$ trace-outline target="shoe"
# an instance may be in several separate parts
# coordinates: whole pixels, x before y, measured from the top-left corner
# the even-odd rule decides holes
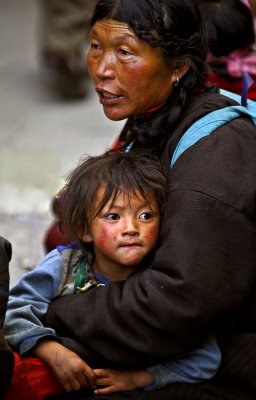
[[[2,328],[5,316],[7,305],[9,294],[9,283],[10,279],[9,272],[9,263],[11,259],[12,255],[12,247],[10,242],[4,238],[0,236],[0,329]]]
[[[86,97],[87,92],[86,87],[86,83],[88,76],[86,67],[85,62],[82,58],[75,54],[63,54],[48,50],[43,53],[43,63],[48,69],[51,73],[52,78],[52,85],[55,91],[60,97],[68,99],[82,99]]]

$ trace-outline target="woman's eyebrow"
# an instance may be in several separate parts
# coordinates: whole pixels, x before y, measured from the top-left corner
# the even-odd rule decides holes
[[[117,42],[125,41],[127,42],[131,42],[131,41],[135,42],[136,40],[136,38],[134,34],[132,33],[126,33],[124,34],[119,34],[119,35],[114,37],[113,40]],[[92,35],[96,37],[98,36],[98,31],[92,28],[90,31],[90,35]]]
[[[118,41],[129,41],[127,42],[134,41],[132,42],[136,41],[136,37],[131,33],[132,34],[125,33],[127,34],[123,34],[115,37],[115,40]]]

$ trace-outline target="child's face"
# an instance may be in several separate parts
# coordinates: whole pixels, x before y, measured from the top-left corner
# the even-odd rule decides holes
[[[85,234],[82,239],[86,242],[92,241],[94,246],[96,266],[104,265],[104,269],[111,267],[136,266],[154,247],[158,238],[160,217],[160,212],[155,197],[149,193],[148,198],[149,204],[137,191],[128,199],[122,191],[117,197],[113,205],[111,207],[111,199],[97,216],[92,221],[90,225],[89,234]],[[102,187],[98,190],[95,208],[96,209],[104,193],[104,188]]]

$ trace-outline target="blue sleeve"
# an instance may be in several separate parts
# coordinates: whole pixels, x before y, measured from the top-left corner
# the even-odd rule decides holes
[[[162,364],[158,364],[147,369],[150,372],[154,375],[154,381],[149,385],[144,388],[144,390],[149,391],[165,387],[166,385],[179,382],[182,383],[198,383],[213,378],[216,373],[217,372],[221,362],[221,353],[214,335],[212,335],[205,341],[201,347],[183,356],[172,361],[168,361]]]
[[[3,331],[6,338],[11,346],[22,354],[30,350],[36,344],[38,340],[44,337],[51,337],[58,341],[54,330],[43,326],[42,319],[47,312],[50,303],[55,295],[59,290],[62,283],[63,268],[61,256],[57,250],[54,250],[48,254],[36,268],[23,276],[17,284],[11,288],[10,293]]]

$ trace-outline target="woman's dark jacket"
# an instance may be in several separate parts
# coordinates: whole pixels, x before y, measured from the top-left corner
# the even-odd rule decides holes
[[[254,333],[256,329],[256,128],[248,118],[240,118],[230,122],[210,135],[202,139],[183,153],[170,171],[170,195],[162,223],[159,242],[152,268],[132,275],[124,282],[113,283],[104,288],[93,289],[87,293],[62,297],[50,306],[46,323],[51,325],[60,336],[69,338],[63,342],[80,353],[90,365],[129,367],[134,368],[143,367],[185,352],[198,345],[212,330],[217,333],[221,344],[232,343],[231,336],[238,338],[240,332]],[[162,158],[167,167],[178,141],[186,129],[200,117],[216,109],[235,103],[231,100],[214,93],[202,93],[193,97],[184,111],[182,121],[170,135]]]

